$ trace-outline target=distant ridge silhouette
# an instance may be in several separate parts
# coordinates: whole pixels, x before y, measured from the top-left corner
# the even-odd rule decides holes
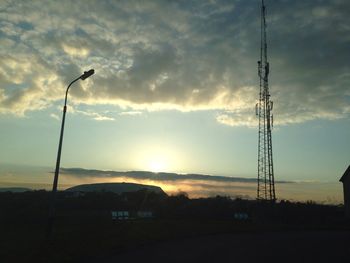
[[[120,194],[123,193],[130,192],[134,192],[147,189],[146,190],[151,192],[160,193],[166,195],[164,191],[159,187],[157,186],[140,184],[132,183],[96,183],[94,184],[84,184],[71,187],[65,190],[65,191],[70,192],[111,192]]]
[[[22,192],[33,191],[32,189],[20,187],[2,187],[4,188],[0,188],[0,192]]]

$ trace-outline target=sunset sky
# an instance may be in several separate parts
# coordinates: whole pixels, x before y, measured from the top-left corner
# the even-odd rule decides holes
[[[136,1],[22,1],[0,0],[0,182],[51,183],[56,158],[64,95],[67,85],[86,70],[95,69],[95,74],[88,79],[74,84],[69,93],[61,166],[114,171],[140,170],[158,172],[197,173],[234,177],[257,178],[257,121],[255,110],[258,94],[257,62],[260,50],[260,0]],[[349,164],[350,146],[350,2],[346,0],[313,1],[267,0],[268,52],[270,67],[270,91],[274,106],[273,148],[276,180],[285,181],[333,184],[332,188],[320,187],[320,195],[340,198],[342,194],[339,179]],[[42,174],[28,171],[43,168]],[[298,198],[299,190],[295,189],[294,198]]]

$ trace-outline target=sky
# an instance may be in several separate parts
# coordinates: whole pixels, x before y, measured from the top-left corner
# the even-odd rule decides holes
[[[122,171],[137,170],[159,172],[192,173],[245,178],[257,178],[257,119],[255,115],[259,84],[257,64],[260,54],[260,0],[136,1],[22,1],[0,0],[0,183],[50,183],[56,159],[65,89],[70,82],[92,67],[96,73],[86,80],[77,82],[70,88],[61,163],[61,167]],[[311,1],[279,0],[266,0],[267,16],[268,59],[270,63],[270,91],[274,106],[273,146],[275,177],[277,181],[305,182],[310,188],[318,189],[318,199],[342,199],[341,185],[338,181],[349,164],[350,148],[350,51],[350,2],[346,0],[315,0]],[[287,190],[281,185],[278,195],[299,199],[301,186]],[[78,183],[83,177],[66,178],[62,175],[60,183],[65,184]],[[302,199],[314,198],[309,190]],[[214,192],[222,193],[222,185],[216,187]],[[98,176],[93,180],[87,175],[87,181],[101,181]],[[253,189],[248,195],[255,195]]]

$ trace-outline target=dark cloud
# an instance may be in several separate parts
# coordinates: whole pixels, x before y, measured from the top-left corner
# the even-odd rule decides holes
[[[84,169],[80,168],[61,168],[61,173],[75,177],[85,178],[89,177],[100,178],[119,178],[117,177],[126,178],[124,177],[141,180],[164,181],[170,182],[171,181],[181,181],[183,180],[217,182],[231,182],[252,183],[256,183],[256,179],[254,178],[226,177],[222,176],[217,176],[198,174],[188,174],[166,173],[157,173],[145,171],[131,171],[123,172],[113,171],[91,170]],[[290,183],[292,182],[286,181],[277,181],[277,183]]]
[[[260,22],[259,1],[230,1],[218,0],[214,1],[74,1],[52,1],[4,2],[0,6],[0,112],[22,114],[30,110],[44,109],[54,101],[58,100],[69,81],[86,69],[95,68],[96,75],[71,91],[74,103],[122,105],[137,109],[219,110],[218,121],[225,124],[237,126],[246,125],[255,126],[254,107],[258,94],[257,62],[259,55]],[[345,0],[325,1],[321,0],[309,1],[278,0],[267,1],[269,58],[271,65],[271,92],[275,107],[275,124],[298,123],[315,119],[331,119],[348,118],[350,113],[349,65],[350,23],[349,19],[350,2]]]
[[[350,79],[348,62],[350,53],[346,50],[350,43],[350,38],[346,36],[350,30],[350,20],[346,13],[350,10],[350,3],[346,1],[294,1],[292,8],[283,1],[275,1],[270,8],[271,19],[269,31],[271,61],[273,66],[271,83],[277,87],[275,99],[277,103],[279,112],[291,119],[304,119],[325,118],[334,119],[349,116],[349,89]],[[293,108],[293,113],[289,112]]]

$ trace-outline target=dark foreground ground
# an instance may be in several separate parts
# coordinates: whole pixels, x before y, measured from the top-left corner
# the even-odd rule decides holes
[[[42,191],[17,194],[7,193],[0,194],[0,263],[24,262],[47,263],[65,262],[84,263],[139,262],[304,262],[350,262],[350,221],[344,218],[342,207],[303,203],[280,202],[273,205],[254,201],[217,197],[202,199],[190,199],[184,195],[172,196],[153,195],[146,192],[138,192],[122,195],[107,193],[97,193],[76,197],[63,194],[58,195],[54,231],[50,241],[45,238],[47,222],[49,193]],[[136,218],[124,221],[112,221],[111,210],[149,210],[154,212],[154,218],[148,219]],[[236,212],[248,214],[248,220],[238,220],[234,217]]]
[[[119,254],[105,258],[96,259],[94,262],[108,263],[119,262],[183,262],[275,262],[350,262],[349,245],[350,247],[350,232],[346,231],[310,231],[286,232],[277,232],[243,233],[214,235],[160,243],[150,245],[146,245],[137,249],[131,249]]]
[[[1,227],[0,248],[0,262],[8,263],[15,262],[71,262],[98,263],[131,262],[229,262],[350,262],[350,232],[349,228],[339,229],[318,229],[308,229],[297,227],[262,225],[239,223],[226,220],[159,220],[126,222],[117,224],[93,221],[83,223],[66,221],[62,219],[57,222],[53,240],[49,243],[45,238],[45,224],[38,225],[32,224],[11,224]]]

